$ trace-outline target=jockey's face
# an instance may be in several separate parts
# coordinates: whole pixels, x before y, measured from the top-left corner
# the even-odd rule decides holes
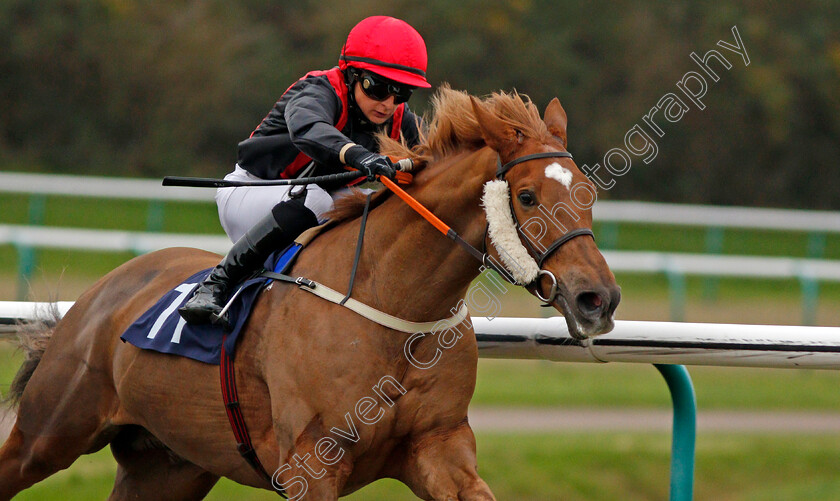
[[[374,124],[379,125],[390,119],[393,115],[397,106],[394,95],[389,95],[385,100],[379,101],[368,97],[363,91],[358,80],[354,85],[354,94],[355,100],[360,110],[369,121]]]

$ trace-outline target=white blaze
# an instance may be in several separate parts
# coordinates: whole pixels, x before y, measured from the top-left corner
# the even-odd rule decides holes
[[[566,168],[555,162],[546,167],[545,173],[546,177],[557,180],[559,182],[569,190],[573,177],[572,172]]]

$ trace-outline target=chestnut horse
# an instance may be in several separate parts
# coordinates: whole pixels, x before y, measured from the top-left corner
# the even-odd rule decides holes
[[[419,498],[432,500],[493,500],[493,493],[477,473],[475,439],[466,415],[476,380],[478,348],[468,319],[446,343],[432,335],[416,337],[385,327],[288,284],[276,283],[261,294],[236,348],[236,370],[241,406],[259,459],[292,499],[334,500],[383,477],[402,480]],[[202,499],[222,475],[244,485],[273,489],[238,453],[220,395],[218,367],[184,358],[139,349],[120,341],[120,334],[166,292],[197,271],[217,264],[220,256],[195,249],[172,248],[140,256],[109,273],[83,294],[52,330],[44,348],[31,351],[14,384],[12,397],[18,404],[17,420],[0,453],[0,500],[4,500],[109,444],[119,467],[110,499]],[[541,119],[533,103],[517,94],[498,93],[481,100],[444,86],[436,95],[427,134],[413,151],[382,138],[384,152],[412,157],[420,168],[407,191],[470,244],[500,259],[482,202],[484,184],[495,179],[498,165],[538,153],[566,152],[566,114],[555,98]],[[482,269],[473,257],[440,233],[402,201],[386,192],[378,195],[371,210],[352,297],[396,317],[419,323],[450,317]],[[543,272],[527,287],[564,314],[572,334],[580,338],[611,331],[620,290],[589,232],[584,231],[540,262]],[[506,207],[520,223],[549,213],[556,219],[526,244],[546,248],[569,230],[590,228],[594,188],[567,154],[524,159],[506,173],[511,201]],[[340,291],[347,289],[360,223],[358,200],[349,201],[332,215],[341,222],[314,240],[299,257],[293,272]]]

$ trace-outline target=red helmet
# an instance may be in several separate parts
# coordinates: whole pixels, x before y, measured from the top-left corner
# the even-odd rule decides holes
[[[350,31],[339,59],[339,67],[343,70],[350,67],[368,70],[390,80],[407,85],[428,88],[432,86],[426,81],[427,55],[424,40],[417,31],[404,21],[389,16],[373,16],[362,20]]]

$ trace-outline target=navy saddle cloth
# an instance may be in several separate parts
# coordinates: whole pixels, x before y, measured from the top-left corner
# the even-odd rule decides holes
[[[263,287],[272,280],[259,277],[244,282],[242,289],[228,311],[232,329],[228,333],[221,325],[195,325],[187,324],[177,311],[191,296],[194,289],[209,273],[211,269],[206,269],[195,274],[179,285],[162,296],[157,303],[139,317],[121,336],[122,340],[140,348],[186,357],[203,362],[216,365],[220,364],[222,343],[224,339],[226,353],[233,356],[238,336],[247,320],[253,305]],[[284,273],[302,247],[295,243],[284,252],[271,257],[268,261],[274,263],[270,269],[278,273]]]

